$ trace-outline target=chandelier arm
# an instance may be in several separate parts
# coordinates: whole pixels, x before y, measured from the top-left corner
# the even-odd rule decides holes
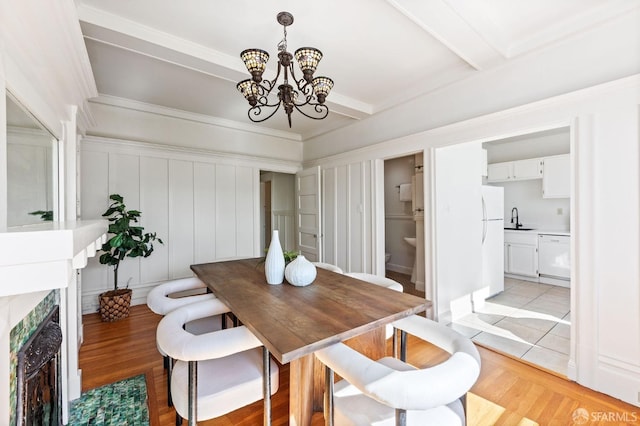
[[[301,96],[299,96],[305,100],[301,102],[293,102],[295,106],[301,107],[309,104],[313,104],[312,102],[314,99],[314,95],[312,86],[303,79],[299,79],[301,80],[296,80],[296,84],[298,91]],[[304,82],[306,84],[301,84]]]
[[[248,110],[248,116],[251,121],[258,123],[265,121],[270,118],[279,110],[281,104],[279,101],[277,104],[269,105],[258,105],[253,107]],[[267,116],[263,118],[254,119],[252,116],[260,116],[262,113],[262,107],[267,107],[274,108],[272,112]]]
[[[271,90],[266,91],[266,88],[265,91],[262,93],[260,95],[257,99],[257,103],[256,107],[274,107],[279,106],[281,100],[277,99],[273,102],[275,103],[269,104],[268,97],[269,93],[270,95]]]
[[[327,105],[316,103],[311,103],[307,102],[307,103],[300,105],[294,104],[295,109],[302,114],[307,117],[316,120],[320,120],[326,118],[329,112],[329,109]],[[307,104],[314,106],[314,110],[320,115],[316,117],[308,114],[299,107]]]

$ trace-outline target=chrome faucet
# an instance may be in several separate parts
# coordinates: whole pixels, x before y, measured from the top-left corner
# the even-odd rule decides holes
[[[514,221],[514,210],[515,212],[515,228],[517,229],[521,227],[522,227],[522,225],[519,221],[518,211],[517,207],[513,207],[511,213],[511,221],[510,221],[513,225]]]

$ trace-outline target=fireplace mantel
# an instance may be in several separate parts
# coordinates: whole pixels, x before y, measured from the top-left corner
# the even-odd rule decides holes
[[[93,257],[106,239],[108,224],[106,220],[85,221],[79,220],[71,222],[44,222],[40,224],[9,228],[7,232],[0,233],[0,297],[68,287],[75,270],[86,267],[87,257]]]

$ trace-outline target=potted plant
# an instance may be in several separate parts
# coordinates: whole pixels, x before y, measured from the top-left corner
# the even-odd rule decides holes
[[[114,274],[114,288],[99,295],[100,306],[99,310],[103,321],[111,322],[128,317],[131,299],[132,290],[128,288],[118,289],[118,269],[121,261],[126,257],[149,257],[154,250],[153,243],[156,241],[163,245],[162,240],[156,236],[156,233],[143,233],[144,227],[132,225],[138,222],[141,212],[137,210],[127,210],[126,206],[123,201],[123,197],[117,194],[111,194],[109,199],[113,202],[102,216],[108,218],[109,224],[108,233],[114,235],[103,244],[100,250],[104,252],[99,259],[100,263],[112,266]]]

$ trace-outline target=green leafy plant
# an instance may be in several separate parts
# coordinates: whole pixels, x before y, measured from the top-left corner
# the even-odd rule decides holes
[[[296,257],[300,254],[299,253],[298,251],[284,251],[283,249],[283,254],[285,261],[285,265],[286,265],[297,258]],[[256,266],[256,267],[260,265],[266,261],[266,256],[261,258],[260,259],[260,260]],[[268,247],[264,249],[265,254],[268,252],[269,248]]]
[[[27,213],[30,215],[39,215],[41,220],[46,221],[53,221],[53,211],[51,210],[46,211],[42,210],[38,210],[36,211]]]
[[[113,202],[102,216],[107,217],[110,223],[108,229],[108,233],[114,235],[102,245],[101,249],[104,253],[99,258],[100,263],[113,266],[114,272],[114,290],[118,290],[118,269],[121,261],[126,257],[147,257],[151,255],[154,249],[153,243],[157,241],[158,243],[163,244],[162,240],[156,236],[156,233],[143,233],[144,228],[140,226],[132,226],[132,223],[137,223],[140,216],[141,212],[137,210],[127,210],[126,206],[123,201],[123,197],[117,194],[111,194],[109,199]]]
[[[283,253],[285,260],[285,264],[287,264],[296,259],[296,257],[300,254],[296,251],[283,251]]]

